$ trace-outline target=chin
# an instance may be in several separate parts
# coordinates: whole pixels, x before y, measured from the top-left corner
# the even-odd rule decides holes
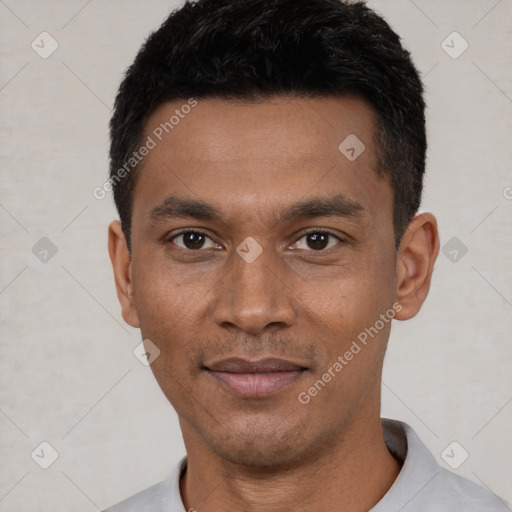
[[[211,449],[220,457],[234,464],[251,467],[277,467],[286,465],[300,459],[308,450],[309,444],[300,431],[296,432],[290,431],[286,432],[267,429],[267,432],[252,427],[246,430],[234,429],[222,435],[213,437],[209,435],[207,441]]]
[[[225,446],[218,446],[212,447],[219,456],[233,464],[255,468],[260,467],[260,468],[279,467],[289,464],[295,461],[298,455],[290,450],[284,452],[282,445],[278,450],[274,450],[268,446],[263,447],[255,445],[250,445],[240,446],[237,442],[237,445]]]

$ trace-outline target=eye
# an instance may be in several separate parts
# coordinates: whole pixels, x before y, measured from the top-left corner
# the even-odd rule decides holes
[[[331,248],[337,244],[332,242],[342,242],[343,240],[337,236],[327,231],[311,231],[306,233],[296,242],[290,247],[295,248],[317,251],[323,251]],[[300,247],[302,239],[305,239],[305,243],[307,246]]]
[[[344,241],[341,238],[327,231],[316,230],[308,232],[302,235],[297,242],[290,246],[293,249],[300,249],[314,251],[318,252],[327,250]],[[221,247],[204,233],[196,230],[188,230],[177,233],[168,240],[184,250],[197,251],[204,249],[213,249]]]
[[[217,244],[207,235],[203,232],[197,231],[187,230],[189,231],[183,231],[179,233],[174,235],[169,241],[175,243],[179,247],[183,249],[188,250],[196,251],[200,249],[216,248]],[[206,242],[210,242],[210,246],[205,246]],[[181,244],[176,242],[181,239]]]

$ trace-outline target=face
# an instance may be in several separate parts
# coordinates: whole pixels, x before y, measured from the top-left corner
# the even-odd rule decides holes
[[[393,193],[387,178],[377,176],[373,130],[376,116],[363,100],[351,98],[306,99],[275,97],[256,104],[231,103],[217,99],[200,100],[160,141],[154,134],[186,101],[163,104],[147,121],[144,141],[149,136],[157,143],[144,160],[133,202],[131,261],[118,232],[119,260],[127,271],[120,292],[124,319],[161,350],[151,367],[162,390],[178,413],[187,449],[193,444],[235,463],[270,466],[287,463],[317,452],[348,430],[379,414],[381,368],[389,331],[397,295],[397,265],[392,218]],[[362,145],[354,145],[354,135],[366,149],[357,157]],[[346,146],[338,147],[350,135]]]

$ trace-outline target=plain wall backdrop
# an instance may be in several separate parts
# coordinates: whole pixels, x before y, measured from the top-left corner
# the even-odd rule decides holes
[[[92,190],[107,180],[108,122],[120,78],[149,32],[156,29],[178,2],[121,0],[0,0],[0,131],[1,135],[0,270],[1,371],[0,376],[0,511],[96,511],[166,478],[171,468],[185,453],[176,416],[150,372],[132,353],[141,340],[139,331],[128,327],[121,318],[107,248],[107,225],[117,216],[109,193],[103,201],[93,198]],[[425,82],[429,145],[423,211],[432,211],[439,220],[442,250],[435,269],[431,292],[419,316],[407,322],[394,322],[383,374],[383,416],[402,420],[412,425],[442,466],[449,468],[442,451],[455,441],[455,459],[468,458],[454,471],[512,501],[512,249],[512,4],[511,0],[374,1],[368,3],[385,17],[402,38]]]

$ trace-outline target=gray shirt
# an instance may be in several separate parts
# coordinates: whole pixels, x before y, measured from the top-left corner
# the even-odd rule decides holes
[[[491,492],[468,480],[439,466],[435,459],[410,426],[402,422],[383,418],[382,423],[384,438],[389,450],[403,465],[397,478],[383,498],[369,512],[503,512],[512,510],[512,505]],[[185,456],[173,469],[168,479],[149,488],[133,496],[110,508],[104,512],[186,512],[180,496],[179,483],[180,476],[186,466],[187,460]]]

